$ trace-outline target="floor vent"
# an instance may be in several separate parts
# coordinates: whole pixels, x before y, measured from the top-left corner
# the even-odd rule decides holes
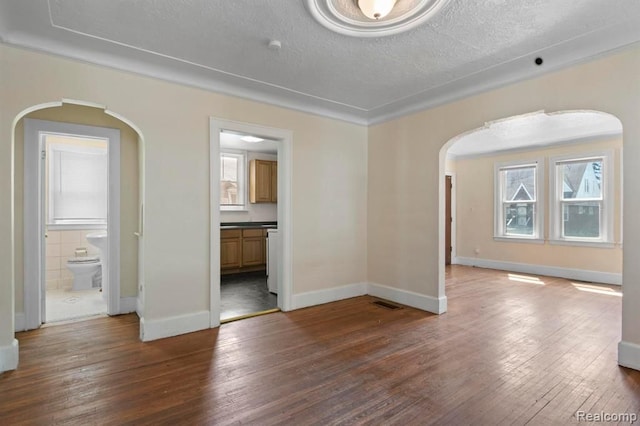
[[[396,305],[385,301],[378,300],[378,301],[371,302],[375,305],[388,309],[393,310],[402,309],[401,306]]]

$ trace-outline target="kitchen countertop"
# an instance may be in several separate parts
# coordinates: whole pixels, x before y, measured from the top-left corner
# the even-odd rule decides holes
[[[223,222],[220,226],[221,230],[230,229],[250,229],[254,228],[267,229],[272,229],[277,228],[277,222]]]

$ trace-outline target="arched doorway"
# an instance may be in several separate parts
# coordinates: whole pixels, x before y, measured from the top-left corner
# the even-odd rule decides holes
[[[622,279],[622,124],[617,117],[604,112],[587,110],[572,110],[547,113],[540,111],[494,121],[450,139],[440,150],[440,173],[442,181],[446,172],[457,171],[457,255],[451,263],[621,285]],[[439,276],[441,295],[445,292],[444,239],[445,197],[441,189],[440,204],[440,222],[441,258]]]
[[[47,245],[37,232],[32,232],[33,223],[29,223],[28,212],[23,208],[25,183],[23,179],[24,171],[34,167],[29,158],[24,159],[24,120],[44,120],[55,123],[71,123],[76,126],[97,127],[117,129],[121,135],[121,149],[117,156],[121,164],[120,171],[114,179],[109,179],[110,193],[118,194],[117,200],[110,200],[109,212],[118,212],[120,227],[110,228],[109,234],[114,233],[108,252],[115,261],[107,269],[116,278],[112,281],[118,283],[109,294],[109,315],[139,311],[142,305],[141,295],[142,255],[141,232],[143,219],[142,212],[144,186],[139,171],[144,142],[141,132],[128,120],[102,106],[84,102],[64,100],[63,102],[55,102],[37,105],[21,112],[15,119],[13,128],[15,169],[15,234],[16,276],[15,282],[16,330],[36,328],[45,320],[39,313],[44,302],[41,296],[47,292],[47,285],[67,287],[71,279],[62,261],[71,253],[53,252],[49,262],[47,271],[45,250],[34,252],[24,238],[30,234],[35,234],[35,241],[41,241],[44,249]],[[77,252],[86,248],[86,244],[74,240],[65,245],[65,249],[73,249]],[[24,268],[28,264],[35,262],[36,274],[33,267]],[[63,226],[56,231],[67,231]],[[77,226],[73,227],[73,232],[78,233]],[[51,280],[47,284],[47,274]]]

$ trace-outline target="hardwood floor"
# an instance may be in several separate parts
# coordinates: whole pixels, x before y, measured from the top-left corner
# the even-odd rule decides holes
[[[257,424],[422,424],[575,424],[575,412],[640,412],[640,373],[616,365],[621,303],[617,287],[584,285],[581,291],[569,281],[545,277],[533,278],[504,272],[456,266],[447,270],[448,313],[438,316],[407,308],[391,310],[373,304],[374,298],[365,296],[287,313],[278,313],[227,324],[214,329],[147,343],[139,342],[136,315],[94,319],[18,334],[21,354],[19,370],[0,375],[0,424]]]

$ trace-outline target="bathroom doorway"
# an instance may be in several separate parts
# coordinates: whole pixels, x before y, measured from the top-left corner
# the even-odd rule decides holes
[[[27,329],[36,328],[42,324],[96,315],[118,313],[119,289],[120,159],[120,130],[111,128],[90,126],[26,118],[24,122],[24,238],[25,321]]]

